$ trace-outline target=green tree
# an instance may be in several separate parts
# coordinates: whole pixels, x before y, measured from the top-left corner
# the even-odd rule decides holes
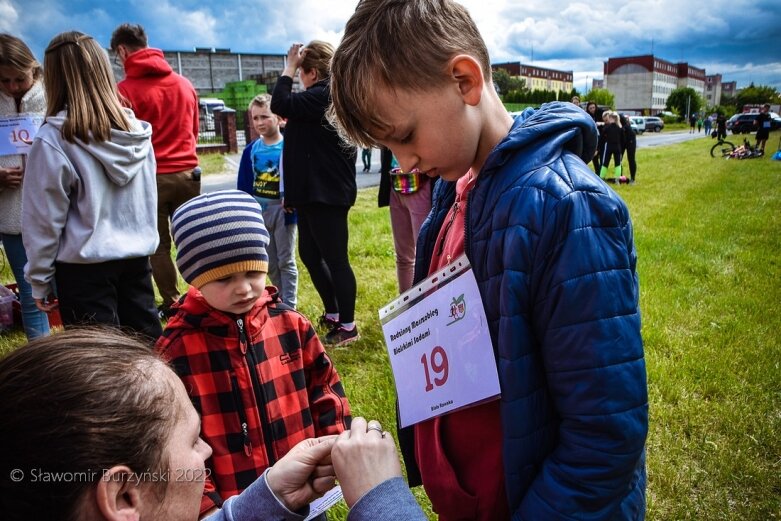
[[[510,92],[510,84],[511,78],[509,74],[506,70],[500,68],[496,68],[492,73],[493,82],[497,90],[500,95],[505,95]]]
[[[615,107],[615,97],[609,90],[605,89],[596,88],[591,90],[585,97],[585,101],[592,101],[601,106],[608,106],[612,108]]]
[[[500,68],[494,70],[492,73],[493,82],[499,94],[503,96],[513,91],[523,91],[525,88],[525,81],[520,78],[510,76],[506,70]]]
[[[735,98],[735,105],[740,108],[747,104],[762,104],[766,103],[777,104],[781,99],[778,92],[774,87],[768,86],[755,86],[752,82],[748,87],[740,91]]]
[[[701,96],[691,87],[681,87],[673,90],[667,99],[666,104],[666,109],[672,111],[681,117],[685,117],[691,114],[698,113],[704,106],[704,102]]]

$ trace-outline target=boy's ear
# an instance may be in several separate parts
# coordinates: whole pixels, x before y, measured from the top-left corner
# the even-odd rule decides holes
[[[472,56],[466,55],[457,55],[450,60],[449,64],[451,77],[457,82],[459,90],[465,102],[469,105],[476,106],[480,101],[485,83],[481,66]]]

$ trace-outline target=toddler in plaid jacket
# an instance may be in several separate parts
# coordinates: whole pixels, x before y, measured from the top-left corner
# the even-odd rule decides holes
[[[177,248],[177,264],[183,277],[192,287],[174,307],[175,312],[157,343],[157,349],[171,364],[182,380],[202,420],[201,436],[214,450],[207,464],[208,476],[201,507],[202,515],[219,506],[223,500],[239,493],[300,441],[312,437],[339,433],[350,427],[350,410],[339,376],[308,319],[282,302],[275,287],[266,287],[268,233],[263,223],[261,208],[251,196],[239,191],[231,190],[201,195],[182,205],[172,217],[172,231]]]

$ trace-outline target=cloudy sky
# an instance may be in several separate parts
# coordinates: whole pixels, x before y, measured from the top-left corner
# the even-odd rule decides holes
[[[777,0],[609,0],[588,3],[563,0],[461,0],[471,13],[486,41],[493,62],[515,61],[574,72],[575,87],[582,92],[593,78],[602,78],[604,61],[611,57],[652,54],[672,62],[684,61],[705,69],[707,74],[721,73],[724,81],[737,81],[739,88],[754,84],[773,86],[781,92],[781,6]],[[113,27],[124,22],[140,23],[147,29],[151,46],[169,50],[190,50],[196,47],[223,47],[238,52],[285,53],[292,42],[322,39],[338,44],[345,23],[358,2],[351,0],[143,0],[0,0],[0,30],[22,37],[40,60],[50,38],[59,32],[74,29],[90,34],[107,47]]]

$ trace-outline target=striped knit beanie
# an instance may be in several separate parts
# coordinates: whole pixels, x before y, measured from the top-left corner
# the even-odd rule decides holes
[[[205,193],[186,202],[173,213],[171,224],[172,235],[177,249],[176,263],[184,280],[198,289],[207,283],[236,273],[248,271],[268,272],[268,257],[266,249],[269,242],[269,235],[265,226],[260,205],[252,196],[237,190],[227,190],[210,193]]]

